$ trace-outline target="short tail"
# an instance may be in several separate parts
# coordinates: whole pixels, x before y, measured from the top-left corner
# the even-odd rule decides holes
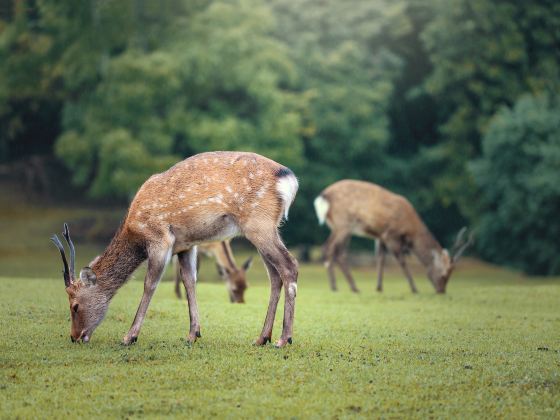
[[[288,215],[289,209],[295,198],[299,186],[298,181],[296,177],[292,171],[286,168],[283,168],[277,172],[276,176],[278,177],[277,186],[277,190],[282,200],[283,208],[283,216],[286,221],[288,219]]]
[[[315,210],[319,223],[319,225],[323,225],[325,223],[327,212],[328,214],[329,206],[329,202],[321,195],[319,195],[314,201],[314,206]]]

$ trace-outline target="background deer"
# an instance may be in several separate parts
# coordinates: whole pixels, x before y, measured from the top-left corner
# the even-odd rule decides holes
[[[212,152],[197,155],[180,162],[165,172],[152,176],[142,185],[131,203],[126,216],[106,250],[87,267],[83,268],[77,280],[74,274],[75,250],[66,224],[64,236],[70,248],[70,267],[67,262],[63,246],[55,235],[52,239],[60,251],[64,267],[64,282],[69,299],[72,321],[71,340],[88,342],[93,332],[102,320],[112,298],[136,268],[147,258],[148,262],[143,295],[130,330],[122,341],[127,345],[136,341],[153,294],[172,255],[177,253],[187,296],[190,319],[188,340],[191,344],[201,335],[195,290],[197,245],[204,242],[219,241],[242,234],[257,248],[266,266],[271,283],[271,293],[264,325],[256,344],[263,345],[270,341],[275,314],[282,286],[286,287],[282,335],[275,345],[281,347],[291,342],[292,337],[298,269],[297,262],[283,244],[277,228],[282,218],[287,218],[289,208],[295,197],[298,187],[297,179],[288,168],[257,154],[237,152]]]
[[[198,245],[198,253],[203,253],[208,256],[215,259],[218,272],[225,281],[230,299],[231,303],[244,303],[244,293],[248,286],[246,278],[246,274],[252,263],[252,257],[249,257],[244,263],[240,269],[237,265],[231,248],[230,239],[223,241]],[[177,263],[175,279],[175,292],[178,298],[181,298],[181,288],[182,278],[180,266]]]
[[[351,235],[377,239],[378,265],[378,277],[377,290],[381,293],[384,264],[387,252],[393,253],[399,263],[407,278],[413,293],[417,293],[417,288],[407,267],[405,258],[410,252],[414,253],[427,270],[428,276],[437,292],[444,293],[451,274],[459,257],[472,242],[472,235],[464,241],[465,227],[459,233],[451,254],[438,243],[407,199],[372,183],[352,180],[342,180],[326,188],[314,201],[315,210],[320,224],[327,223],[332,232],[322,248],[329,277],[331,289],[336,291],[336,283],[333,264],[338,263],[353,292],[359,292],[348,267],[346,252]]]

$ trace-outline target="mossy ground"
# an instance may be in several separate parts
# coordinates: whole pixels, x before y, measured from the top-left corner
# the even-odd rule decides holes
[[[558,279],[529,279],[514,273],[474,264],[464,264],[451,279],[447,295],[436,295],[421,274],[416,281],[422,293],[412,296],[402,275],[394,270],[389,273],[383,294],[374,293],[373,269],[354,270],[362,294],[352,294],[339,278],[340,292],[329,292],[324,268],[317,265],[301,266],[297,301],[294,344],[284,349],[251,346],[260,331],[268,300],[268,285],[261,262],[257,260],[249,276],[251,284],[245,305],[229,305],[223,284],[199,282],[198,295],[203,337],[191,348],[184,341],[188,326],[186,303],[175,299],[170,281],[159,285],[137,344],[127,348],[119,345],[132,320],[142,292],[141,274],[128,282],[113,300],[107,317],[87,345],[73,345],[69,339],[69,317],[62,279],[51,272],[40,278],[0,277],[0,367],[0,405],[3,418],[94,417],[306,417],[475,417],[558,418],[560,411],[560,284]],[[280,304],[273,338],[280,336],[282,308]],[[202,276],[214,277],[211,265],[204,263]]]

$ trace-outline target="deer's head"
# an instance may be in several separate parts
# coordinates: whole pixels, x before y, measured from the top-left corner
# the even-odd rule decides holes
[[[80,341],[85,342],[89,341],[93,332],[102,320],[106,313],[108,305],[108,300],[97,284],[96,279],[96,275],[90,267],[86,267],[80,271],[79,279],[75,278],[74,270],[75,264],[75,249],[69,233],[68,225],[65,222],[63,235],[69,247],[70,253],[70,264],[68,264],[64,248],[56,234],[51,239],[59,250],[61,255],[64,269],[63,274],[65,288],[69,298],[69,302],[71,318],[71,339],[74,343]]]
[[[252,257],[251,257],[245,261],[241,268],[233,267],[224,267],[220,265],[216,265],[220,275],[226,282],[228,288],[228,292],[230,296],[230,301],[233,303],[245,303],[244,298],[244,293],[248,286],[246,277],[246,273],[252,265]]]
[[[449,279],[457,262],[465,251],[474,241],[472,231],[466,240],[465,238],[467,228],[463,227],[459,232],[450,253],[446,248],[439,252],[435,250],[432,251],[433,257],[433,262],[428,272],[428,275],[433,283],[437,293],[445,293]]]

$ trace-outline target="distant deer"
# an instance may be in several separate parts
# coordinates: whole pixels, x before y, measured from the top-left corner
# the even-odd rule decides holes
[[[229,239],[224,241],[207,243],[198,246],[198,251],[216,260],[216,265],[219,273],[226,283],[231,303],[244,303],[244,293],[248,286],[246,278],[246,273],[249,269],[252,263],[252,257],[246,260],[240,269],[237,265],[231,247]],[[181,298],[181,289],[182,277],[180,267],[177,263],[175,279],[175,292],[178,298]]]
[[[385,258],[388,251],[393,253],[405,274],[413,293],[417,293],[417,289],[405,262],[405,256],[412,251],[427,269],[427,273],[437,293],[444,293],[451,274],[458,259],[473,240],[472,234],[468,240],[464,240],[465,228],[460,231],[450,256],[449,252],[440,245],[430,232],[408,200],[402,196],[393,193],[373,183],[351,180],[342,180],[326,188],[314,201],[315,210],[320,224],[327,223],[332,232],[323,247],[324,260],[328,271],[331,289],[336,291],[336,283],[333,264],[338,263],[353,292],[359,292],[347,264],[346,251],[351,235],[377,239],[378,260],[378,272],[377,291],[381,292],[383,288],[382,283]]]
[[[277,229],[282,218],[287,218],[289,208],[295,197],[298,187],[297,179],[288,168],[257,154],[238,152],[211,152],[197,155],[180,162],[165,172],[152,176],[142,185],[131,203],[125,218],[106,250],[87,267],[82,269],[77,280],[74,273],[75,253],[68,228],[65,223],[64,236],[70,248],[70,265],[68,265],[63,246],[55,234],[52,239],[62,255],[64,282],[69,299],[72,322],[71,341],[89,342],[93,332],[103,319],[111,299],[135,269],[147,258],[148,262],[143,295],[131,328],[122,341],[126,346],[136,341],[146,314],[150,301],[167,264],[173,254],[177,254],[187,295],[190,319],[188,342],[193,343],[201,335],[195,289],[197,244],[223,240],[242,234],[257,248],[266,266],[271,283],[271,294],[264,326],[255,344],[263,345],[270,341],[281,288],[285,287],[284,319],[282,333],[275,346],[281,347],[292,341],[292,337],[298,269],[297,262],[284,246]]]

